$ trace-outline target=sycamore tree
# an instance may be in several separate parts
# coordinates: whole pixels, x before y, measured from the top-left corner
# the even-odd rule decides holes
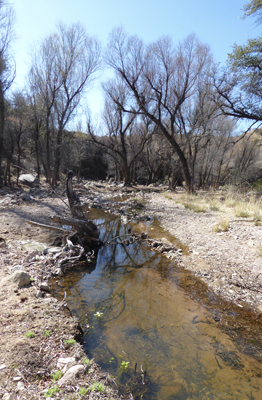
[[[208,95],[209,87],[208,81],[213,65],[212,57],[209,47],[198,41],[195,36],[191,35],[175,47],[170,38],[165,37],[147,46],[136,36],[129,37],[121,28],[117,28],[111,32],[106,55],[107,64],[115,71],[116,75],[122,82],[127,91],[127,102],[123,105],[115,98],[118,107],[125,113],[143,115],[152,121],[160,131],[163,138],[167,140],[179,158],[187,191],[193,191],[194,185],[194,178],[188,157],[189,148],[198,136],[205,136],[210,133],[210,129],[205,129],[206,117],[204,110],[209,109],[211,118],[216,113],[211,110],[212,106]],[[194,115],[193,121],[189,115]]]

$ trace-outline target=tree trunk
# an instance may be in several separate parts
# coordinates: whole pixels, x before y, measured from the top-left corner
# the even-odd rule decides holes
[[[3,185],[2,174],[2,168],[3,150],[3,142],[4,128],[5,116],[5,112],[4,95],[2,85],[0,80],[0,189]]]
[[[52,181],[52,185],[55,186],[59,180],[59,174],[61,159],[61,150],[63,134],[63,130],[61,126],[59,126],[57,137],[56,149],[55,154],[55,162],[53,176]]]

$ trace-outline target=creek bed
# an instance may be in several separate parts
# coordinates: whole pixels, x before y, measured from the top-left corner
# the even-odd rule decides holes
[[[60,299],[66,290],[68,305],[73,314],[77,316],[85,329],[84,346],[89,355],[114,376],[124,396],[136,399],[157,399],[165,400],[202,399],[262,399],[262,365],[259,358],[261,347],[256,338],[249,330],[248,338],[231,330],[227,323],[227,331],[223,330],[219,324],[223,310],[225,315],[230,314],[231,319],[239,318],[238,312],[229,306],[221,303],[219,308],[219,299],[213,297],[197,284],[190,274],[182,270],[172,261],[148,247],[143,241],[127,245],[115,244],[106,245],[99,249],[95,264],[87,266],[83,265],[59,279],[55,288],[55,295]],[[101,231],[100,237],[105,243],[116,237],[126,237],[130,229],[142,229],[135,225],[122,223],[120,218],[99,210],[94,210],[87,216],[98,225]],[[161,232],[156,232],[158,224],[147,222],[146,229],[157,236],[161,236]],[[205,300],[200,298],[201,292],[213,305],[208,307]],[[248,353],[258,356],[252,358]]]

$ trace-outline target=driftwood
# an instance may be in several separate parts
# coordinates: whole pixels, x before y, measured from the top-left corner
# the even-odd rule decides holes
[[[42,228],[44,228],[50,230],[56,231],[64,234],[68,233],[68,230],[61,228],[49,225],[43,224],[28,220],[26,220],[26,224],[27,222],[28,224]]]
[[[73,245],[80,245],[85,251],[89,251],[93,248],[103,244],[99,237],[100,232],[96,225],[91,221],[87,219],[81,207],[81,203],[79,198],[73,189],[72,179],[73,175],[72,171],[69,171],[66,186],[67,196],[72,218],[68,217],[63,217],[55,215],[48,218],[52,221],[63,226],[59,227],[43,224],[32,221],[25,221],[32,225],[51,230],[56,231],[63,234],[63,241],[70,238]]]
[[[53,222],[68,226],[73,226],[74,228],[80,236],[81,237],[88,239],[95,242],[102,242],[98,239],[100,233],[96,226],[93,222],[86,219],[87,220],[82,220],[70,218],[66,218],[58,216],[49,216],[49,219]]]

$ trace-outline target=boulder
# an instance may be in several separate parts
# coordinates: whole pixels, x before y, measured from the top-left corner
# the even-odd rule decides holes
[[[37,177],[31,174],[21,174],[19,178],[19,183],[20,183],[27,186],[32,187],[30,188],[37,186],[35,185],[39,185],[39,181]]]
[[[9,281],[15,284],[17,284],[19,288],[29,285],[31,281],[30,280],[30,275],[27,273],[23,271],[16,271],[12,276],[8,278]]]

